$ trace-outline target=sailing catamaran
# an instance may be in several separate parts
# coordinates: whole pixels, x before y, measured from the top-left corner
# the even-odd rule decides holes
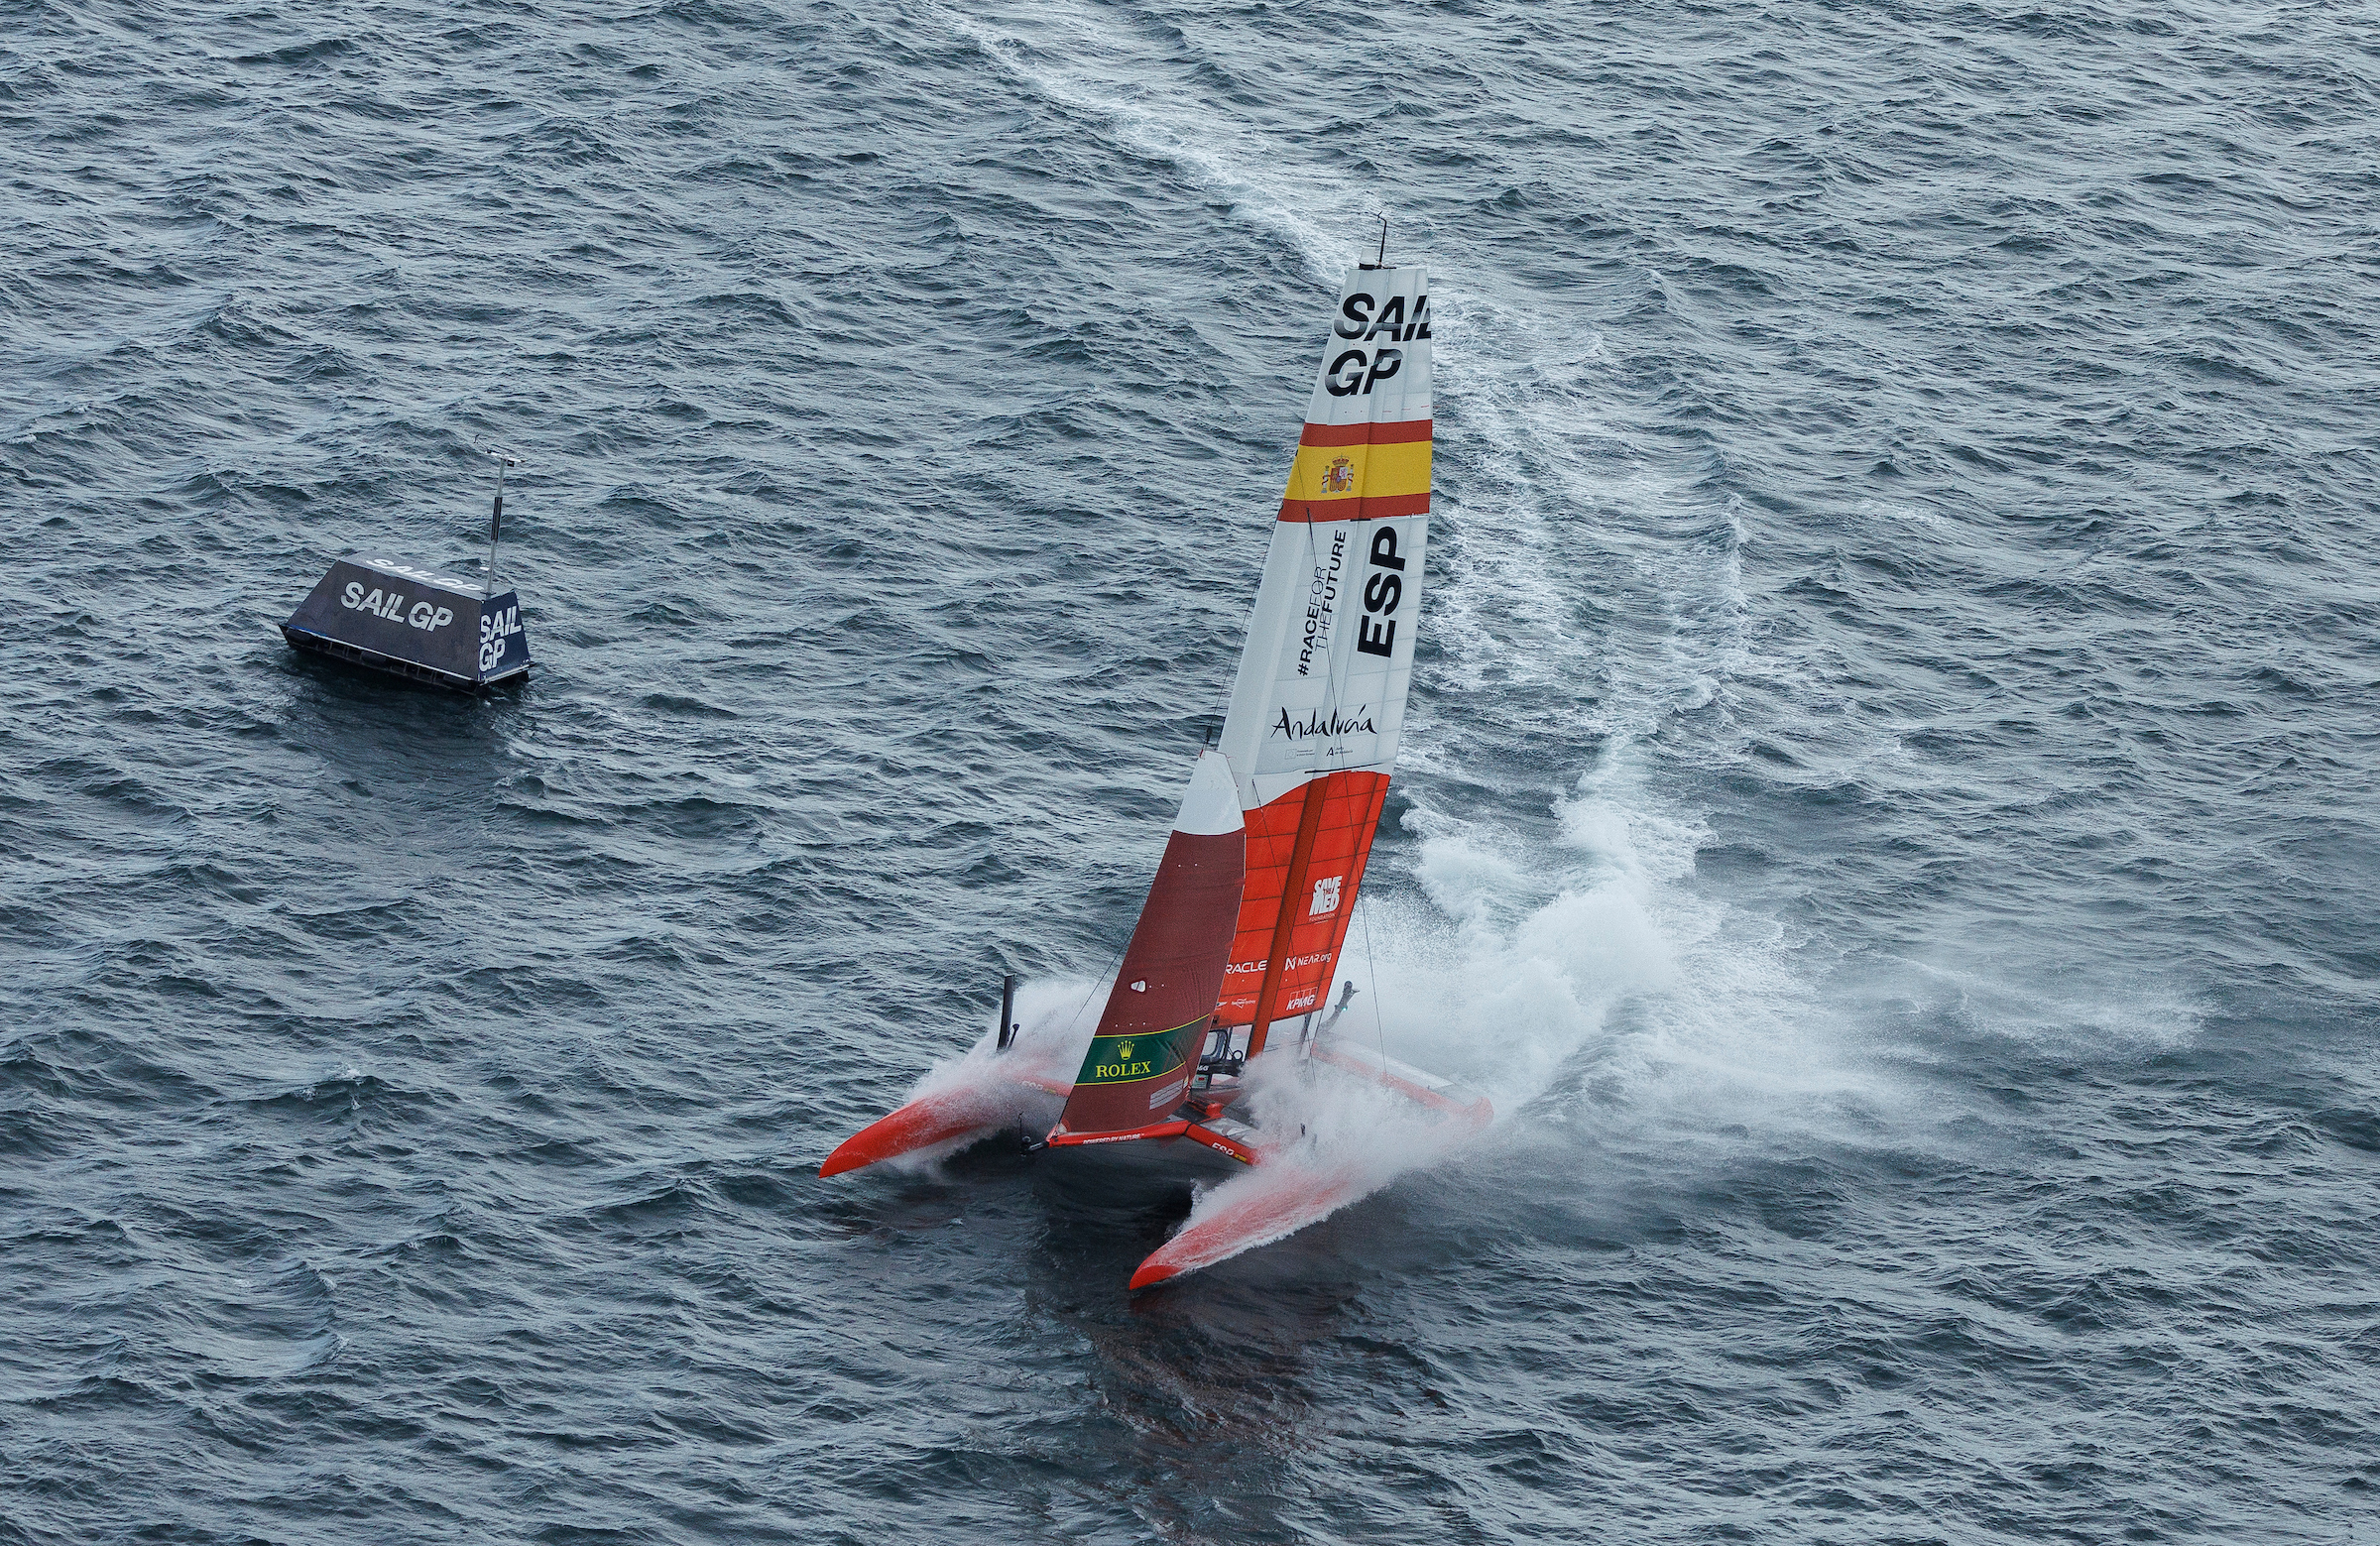
[[[1361,1078],[1468,1129],[1486,1124],[1490,1108],[1443,1081],[1332,1034],[1324,1010],[1383,805],[1407,702],[1427,551],[1432,440],[1431,322],[1424,270],[1365,263],[1346,275],[1270,544],[1240,668],[1217,746],[1198,755],[1179,814],[1087,1050],[1056,1063],[1013,1049],[1007,1009],[984,1077],[927,1092],[843,1142],[821,1167],[827,1176],[899,1155],[953,1148],[1015,1123],[1020,1094],[1062,1098],[1063,1107],[1036,1151],[1137,1143],[1253,1166],[1294,1165],[1299,1185],[1259,1191],[1193,1219],[1131,1278],[1136,1289],[1279,1238],[1369,1190],[1358,1172],[1299,1149],[1300,1134],[1267,1132],[1234,1115],[1257,1059],[1290,1057]]]

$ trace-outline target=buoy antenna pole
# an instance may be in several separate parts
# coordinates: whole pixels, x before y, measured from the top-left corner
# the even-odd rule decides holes
[[[492,596],[504,501],[504,487],[507,470],[521,464],[520,458],[501,451],[487,452],[497,464],[498,478],[491,515],[490,528],[490,551],[483,580],[483,595]]]

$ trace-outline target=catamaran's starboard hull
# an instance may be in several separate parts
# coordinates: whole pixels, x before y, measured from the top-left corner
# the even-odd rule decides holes
[[[1131,1291],[1145,1290],[1286,1238],[1388,1185],[1412,1163],[1413,1147],[1334,1151],[1298,1141],[1264,1155],[1256,1174],[1202,1201],[1180,1232],[1143,1261],[1129,1283]],[[1421,1153],[1447,1154],[1492,1122],[1493,1108],[1488,1100],[1450,1081],[1356,1043],[1322,1036],[1309,1051],[1316,1062],[1409,1102],[1415,1118],[1409,1132]]]

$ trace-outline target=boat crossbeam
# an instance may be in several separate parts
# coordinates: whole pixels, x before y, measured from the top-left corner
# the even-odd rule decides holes
[[[1198,1121],[1179,1117],[1138,1129],[1109,1132],[1072,1133],[1061,1127],[1052,1130],[1044,1141],[1044,1146],[1053,1148],[1082,1147],[1123,1142],[1185,1138],[1228,1155],[1251,1166],[1259,1162],[1258,1150]]]

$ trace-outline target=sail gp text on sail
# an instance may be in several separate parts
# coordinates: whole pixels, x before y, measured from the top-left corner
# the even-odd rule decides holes
[[[1384,332],[1391,341],[1430,340],[1427,295],[1417,297],[1411,319],[1407,317],[1402,296],[1390,296],[1375,318],[1370,313],[1374,297],[1359,291],[1343,299],[1341,319],[1333,325],[1338,337],[1369,344]],[[1403,350],[1380,346],[1375,350],[1349,348],[1331,361],[1324,374],[1324,388],[1333,398],[1371,393],[1376,386],[1398,374],[1403,360]]]

